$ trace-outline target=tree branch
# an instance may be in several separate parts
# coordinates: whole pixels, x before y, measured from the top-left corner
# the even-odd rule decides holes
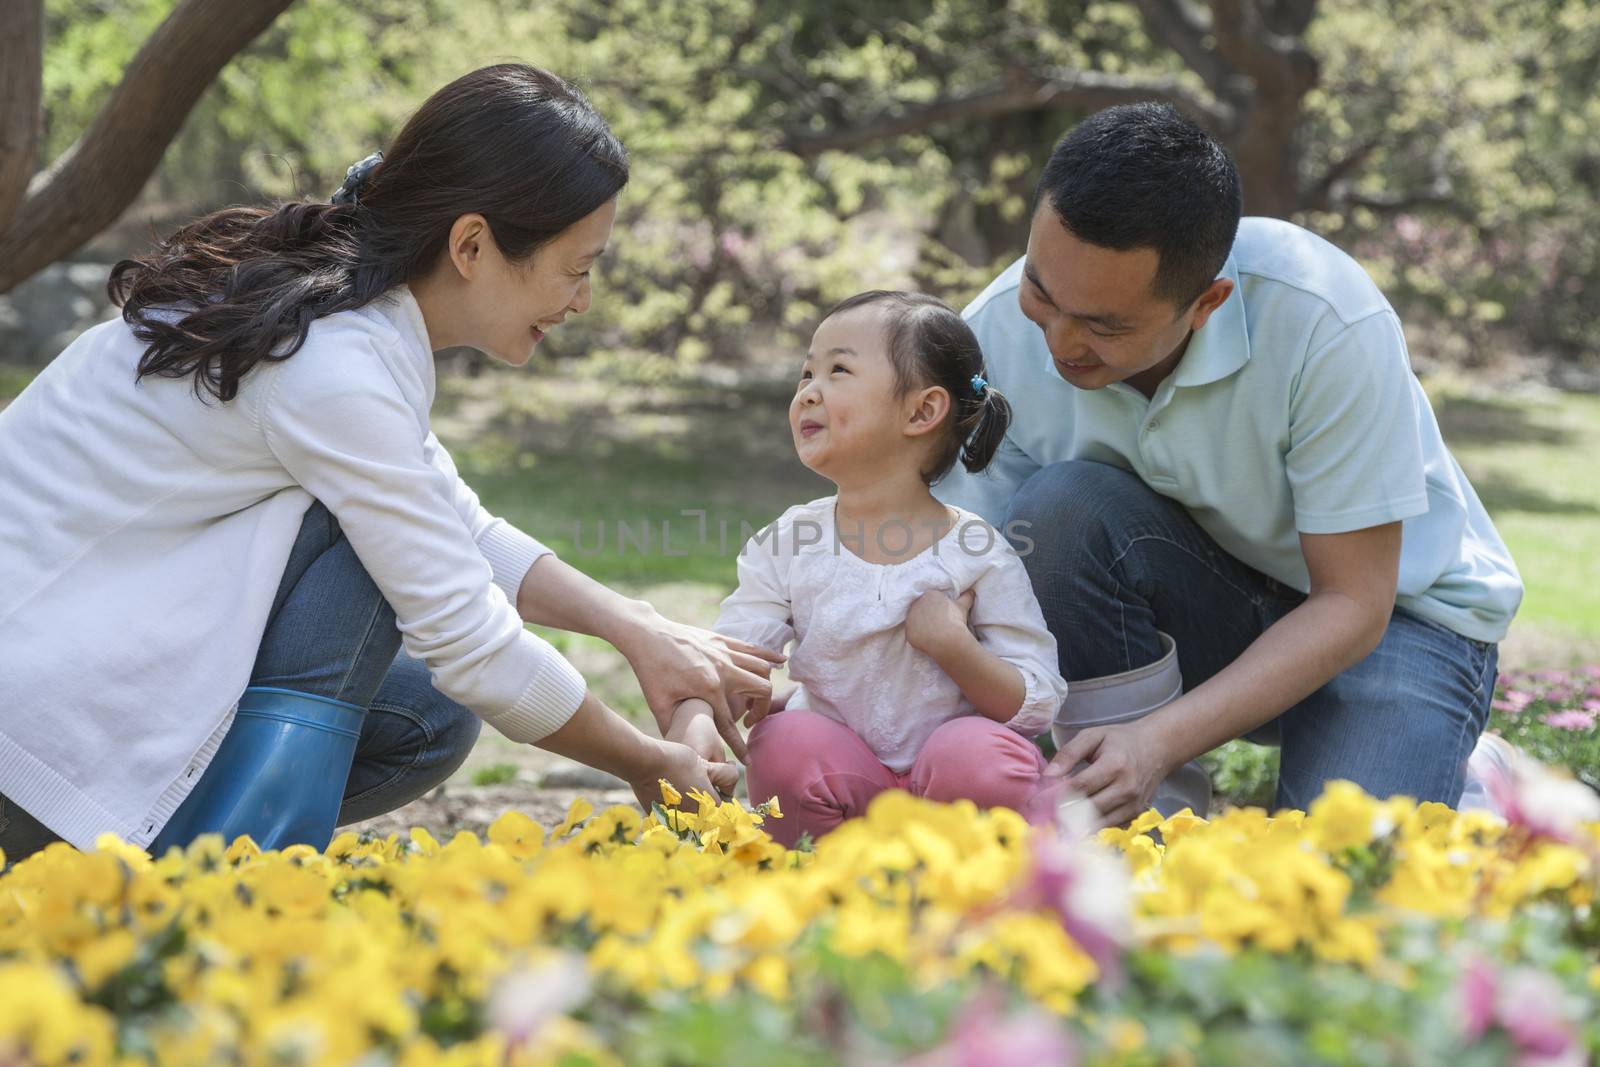
[[[1168,47],[1180,57],[1189,68],[1201,77],[1212,91],[1220,96],[1232,95],[1240,76],[1239,71],[1219,56],[1215,50],[1204,43],[1210,29],[1206,21],[1188,0],[1135,0],[1147,32],[1155,41]]]
[[[1214,128],[1225,126],[1231,116],[1226,106],[1198,99],[1174,79],[1145,79],[1085,70],[1048,76],[1029,74],[1008,78],[1005,83],[957,94],[870,118],[857,125],[821,131],[794,129],[783,135],[783,147],[807,158],[829,150],[851,150],[951,122],[974,122],[1023,112],[1063,108],[1093,110],[1121,103],[1157,99],[1171,102],[1201,122]]]
[[[224,6],[207,0],[183,0],[134,57],[117,87],[84,136],[45,172],[34,179],[23,202],[0,237],[0,294],[40,269],[75,250],[109,224],[134,200],[201,95],[228,61],[266,29],[293,0],[232,0]]]
[[[1335,202],[1337,206],[1347,208],[1362,207],[1383,215],[1392,215],[1424,208],[1439,210],[1468,222],[1478,221],[1477,213],[1455,195],[1454,186],[1447,180],[1441,180],[1421,189],[1382,193],[1365,193],[1349,192]]]
[[[0,231],[23,201],[36,162],[41,125],[43,27],[42,0],[5,0],[6,17],[0,21],[0,103]]]
[[[1386,139],[1386,131],[1381,130],[1353,148],[1341,158],[1330,165],[1322,177],[1304,187],[1300,197],[1300,210],[1324,210],[1344,195],[1342,189],[1350,175],[1367,160],[1370,156]]]

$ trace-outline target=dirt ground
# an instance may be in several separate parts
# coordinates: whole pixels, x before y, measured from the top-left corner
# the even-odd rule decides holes
[[[573,800],[582,796],[598,811],[617,804],[633,805],[635,800],[631,791],[550,788],[519,782],[490,786],[477,786],[452,780],[407,806],[377,818],[341,828],[342,830],[369,831],[383,837],[394,831],[405,835],[413,827],[423,827],[443,842],[462,829],[482,836],[490,824],[506,811],[518,810],[548,828],[561,822]]]

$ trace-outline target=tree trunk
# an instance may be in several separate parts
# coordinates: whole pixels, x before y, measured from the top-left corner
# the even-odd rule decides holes
[[[0,96],[6,105],[0,112],[0,229],[13,214],[22,200],[33,172],[41,134],[42,52],[43,23],[42,0],[0,0]]]
[[[1288,218],[1301,207],[1296,136],[1301,119],[1299,98],[1279,98],[1257,103],[1251,111],[1243,128],[1229,146],[1241,178],[1245,214]]]
[[[120,83],[83,137],[47,170],[28,180],[35,150],[15,134],[24,124],[32,126],[36,146],[39,117],[39,75],[42,47],[38,0],[2,0],[7,11],[20,8],[22,28],[16,30],[9,16],[0,34],[0,83],[5,89],[6,115],[0,119],[0,294],[7,291],[47,265],[70,254],[116,219],[137,196],[196,102],[228,61],[265,30],[293,0],[184,0],[156,30],[128,66]],[[28,160],[20,169],[13,157],[16,145],[26,153]],[[12,78],[28,78],[29,85],[13,93]]]

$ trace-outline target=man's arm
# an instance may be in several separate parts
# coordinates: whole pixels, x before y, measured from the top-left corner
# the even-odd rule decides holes
[[[1122,825],[1147,808],[1160,781],[1186,762],[1269,721],[1369,654],[1381,640],[1394,607],[1401,545],[1400,522],[1340,534],[1300,535],[1312,587],[1306,600],[1259,636],[1235,661],[1201,685],[1143,719],[1125,725],[1085,730],[1053,759],[1050,773],[1065,775],[1085,759],[1092,764],[1067,780],[1074,790],[1093,799],[1105,826]]]
[[[1271,720],[1368,655],[1383,638],[1395,601],[1401,545],[1401,523],[1338,534],[1299,535],[1312,586],[1307,599],[1260,635],[1237,660],[1192,691],[1147,718],[1154,733],[1166,739],[1164,762],[1172,769]]]
[[[1275,717],[1366,656],[1380,641],[1394,606],[1401,550],[1401,520],[1427,511],[1428,503],[1412,376],[1398,319],[1388,311],[1346,326],[1306,357],[1290,401],[1285,472],[1293,489],[1296,528],[1309,579],[1309,598],[1259,637],[1234,663],[1150,719],[1172,768]]]

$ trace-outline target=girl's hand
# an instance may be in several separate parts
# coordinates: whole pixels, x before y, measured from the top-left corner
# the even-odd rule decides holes
[[[744,708],[743,698],[756,702],[771,699],[770,670],[786,660],[781,654],[653,614],[647,624],[637,627],[617,645],[631,666],[658,724],[670,725],[674,709],[683,699],[698,698],[710,704],[718,733],[742,762],[748,757],[745,743],[734,720],[733,707]]]
[[[742,720],[747,729],[751,728],[757,723],[769,715],[783,711],[792,697],[798,690],[798,685],[791,685],[781,693],[774,694],[769,701],[751,703]]]
[[[739,775],[738,765],[731,761],[715,724],[711,708],[704,700],[689,700],[678,705],[666,735],[667,740],[685,744],[707,762],[712,780],[724,797],[731,796]]]
[[[715,763],[728,761],[728,752],[715,725],[712,710],[707,702],[700,700],[689,700],[680,704],[665,735],[665,739],[685,744],[707,761]]]
[[[970,633],[968,618],[975,599],[975,593],[970,589],[954,599],[941,590],[930,590],[918,596],[908,611],[905,625],[908,643],[918,651],[937,658],[940,651],[952,641]]]

